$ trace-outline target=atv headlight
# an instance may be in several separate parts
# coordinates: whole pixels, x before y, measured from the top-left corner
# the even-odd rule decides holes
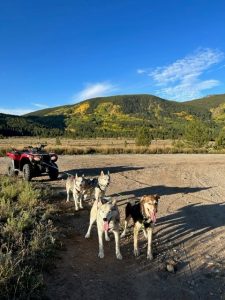
[[[52,155],[51,157],[51,161],[53,161],[53,162],[57,160],[58,156],[57,158],[57,155]]]
[[[33,158],[34,161],[40,161],[41,160],[41,156],[37,155],[36,154]]]

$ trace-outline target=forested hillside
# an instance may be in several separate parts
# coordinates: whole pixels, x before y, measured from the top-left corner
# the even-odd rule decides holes
[[[224,127],[225,117],[225,95],[217,95],[186,102],[178,102],[166,100],[152,95],[119,95],[121,96],[102,97],[86,100],[80,103],[41,110],[20,117],[0,114],[1,122],[0,135],[25,135],[50,136],[63,135],[76,138],[95,137],[135,137],[138,130],[142,127],[148,127],[152,138],[178,138],[183,135],[186,125],[191,121],[197,119],[205,123],[213,130]]]
[[[5,136],[44,136],[48,137],[49,136],[60,135],[64,132],[58,128],[54,128],[50,126],[45,125],[40,122],[33,121],[32,118],[29,118],[11,115],[3,114],[0,113],[0,136],[4,137]]]

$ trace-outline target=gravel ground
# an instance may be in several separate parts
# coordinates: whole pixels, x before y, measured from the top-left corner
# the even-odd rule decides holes
[[[56,221],[64,247],[64,251],[59,251],[56,266],[51,272],[45,275],[46,286],[49,299],[175,299],[225,299],[225,237],[224,233],[225,225],[225,155],[192,155],[177,155],[102,155],[60,156],[58,163],[61,175],[59,180],[50,182],[47,178],[43,177],[36,179],[51,185],[54,191],[53,199],[60,212]],[[157,222],[154,232],[154,259],[150,262],[146,260],[146,242],[140,233],[140,244],[141,254],[137,259],[133,255],[133,248],[132,221],[127,236],[121,240],[121,252],[124,260],[118,261],[115,256],[113,235],[110,242],[105,242],[105,258],[100,260],[97,256],[98,252],[98,244],[96,226],[93,230],[92,237],[88,240],[84,238],[88,226],[90,203],[86,201],[84,210],[74,212],[74,202],[66,203],[65,183],[66,173],[75,174],[84,174],[89,177],[97,176],[101,170],[110,171],[112,180],[106,195],[116,197],[121,214],[121,229],[124,221],[124,205],[130,200],[146,194],[157,194],[161,195]],[[5,174],[8,159],[0,157],[0,174]],[[175,264],[175,272],[169,272],[165,269],[168,264]]]

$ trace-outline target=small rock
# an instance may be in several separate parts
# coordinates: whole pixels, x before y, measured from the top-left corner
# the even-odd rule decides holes
[[[171,273],[175,273],[175,266],[172,264],[167,264],[166,266],[166,270]]]
[[[215,269],[214,272],[215,273],[219,273],[221,271],[219,269]]]

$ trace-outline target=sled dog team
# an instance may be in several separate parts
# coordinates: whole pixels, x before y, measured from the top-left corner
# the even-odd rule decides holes
[[[136,202],[128,202],[125,209],[125,218],[124,229],[121,235],[119,237],[120,220],[120,216],[116,201],[109,198],[110,197],[105,197],[106,191],[110,183],[110,176],[109,171],[106,175],[102,170],[98,178],[88,179],[83,175],[82,176],[68,177],[66,182],[67,202],[69,201],[70,193],[72,192],[75,205],[75,211],[83,208],[82,202],[88,197],[93,198],[94,196],[94,201],[90,213],[90,221],[87,233],[86,232],[85,239],[90,237],[92,227],[95,221],[97,224],[97,228],[99,244],[99,250],[98,257],[104,258],[103,237],[104,234],[106,242],[110,240],[107,232],[113,232],[115,239],[115,251],[117,259],[123,259],[120,250],[120,238],[125,236],[129,220],[132,219],[134,223],[134,255],[139,256],[138,241],[138,234],[141,228],[148,242],[147,249],[147,259],[151,260],[153,258],[152,251],[152,238],[154,225],[156,221],[156,217],[158,206],[158,201],[160,197],[157,195],[146,195]]]

